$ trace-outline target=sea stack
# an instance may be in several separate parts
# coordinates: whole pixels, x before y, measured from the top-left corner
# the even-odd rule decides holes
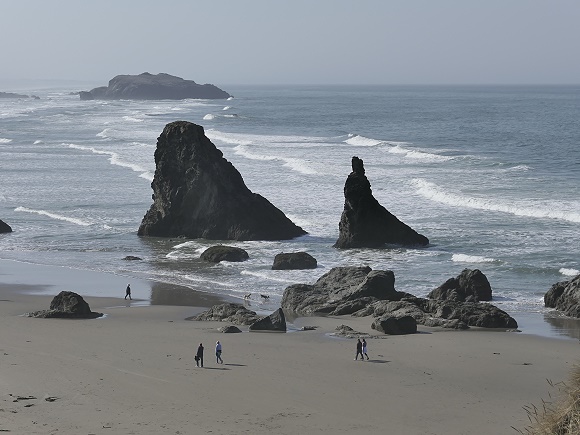
[[[152,185],[154,202],[144,217],[138,231],[138,235],[145,236],[201,238],[216,240],[287,240],[306,234],[304,230],[293,223],[277,208],[261,195],[251,192],[245,184],[241,175],[205,135],[203,127],[186,121],[177,121],[166,125],[158,139],[155,154],[156,169]]]
[[[425,246],[429,244],[428,238],[417,232],[399,220],[377,201],[372,194],[371,186],[365,174],[363,161],[355,155],[352,159],[352,171],[349,175],[344,186],[345,204],[339,225],[339,237],[334,247],[343,249],[352,248],[378,248],[388,244],[408,246]]]

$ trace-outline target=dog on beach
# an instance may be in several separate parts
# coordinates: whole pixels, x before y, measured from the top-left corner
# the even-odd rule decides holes
[[[269,300],[269,296],[268,295],[260,294],[261,298],[263,298],[265,300]]]

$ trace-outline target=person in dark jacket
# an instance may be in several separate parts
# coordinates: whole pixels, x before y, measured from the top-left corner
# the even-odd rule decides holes
[[[203,367],[203,354],[204,348],[202,344],[203,343],[200,343],[198,349],[197,348],[196,359],[195,357],[197,367]]]
[[[359,355],[361,356],[361,360],[364,360],[364,358],[362,350],[362,343],[360,339],[358,339],[357,342],[356,347],[356,351],[355,360],[357,360]]]

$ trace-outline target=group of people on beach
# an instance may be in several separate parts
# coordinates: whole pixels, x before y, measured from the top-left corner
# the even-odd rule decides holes
[[[365,356],[368,361],[369,359],[367,352],[367,343],[365,339],[363,338],[361,343],[361,338],[357,339],[355,360],[359,360],[357,359],[360,354],[361,360],[365,361]]]
[[[194,358],[196,362],[196,366],[199,367],[203,367],[203,363],[204,347],[202,343],[200,343],[197,350],[196,354]],[[221,341],[216,341],[215,351],[216,359],[216,363],[219,364],[223,364],[223,360],[221,356],[222,352],[222,346],[220,342]]]

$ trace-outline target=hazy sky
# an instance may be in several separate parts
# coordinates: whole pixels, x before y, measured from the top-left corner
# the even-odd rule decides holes
[[[580,0],[185,0],[0,0],[0,79],[68,79],[105,83],[115,75],[165,72],[202,83],[232,84],[387,84],[580,83]]]

